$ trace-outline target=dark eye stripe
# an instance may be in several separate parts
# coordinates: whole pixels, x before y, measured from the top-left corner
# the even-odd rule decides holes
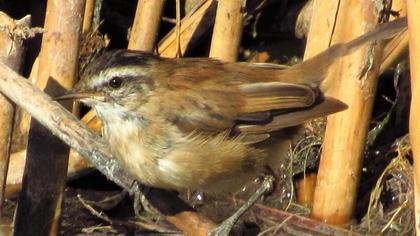
[[[127,75],[119,76],[116,75],[108,79],[104,79],[100,84],[95,85],[93,89],[97,91],[108,88],[113,89],[117,89],[124,85],[124,84],[133,82],[137,81],[146,84],[151,88],[154,86],[154,81],[150,78],[149,77],[137,76]]]

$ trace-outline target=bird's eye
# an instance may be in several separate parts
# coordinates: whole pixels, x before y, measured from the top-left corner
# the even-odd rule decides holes
[[[123,81],[122,78],[118,77],[114,77],[109,81],[109,85],[110,87],[115,89],[121,87]]]

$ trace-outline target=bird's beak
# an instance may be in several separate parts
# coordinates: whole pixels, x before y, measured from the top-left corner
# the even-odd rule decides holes
[[[65,94],[54,98],[54,100],[58,100],[56,101],[63,100],[70,100],[68,99],[80,100],[88,98],[99,99],[97,98],[102,98],[104,97],[103,93],[97,92],[81,92],[70,90]]]

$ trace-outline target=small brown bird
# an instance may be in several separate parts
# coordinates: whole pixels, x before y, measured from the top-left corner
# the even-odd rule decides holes
[[[66,95],[60,98],[75,98],[94,108],[98,116],[103,122],[103,135],[109,143],[113,155],[124,168],[143,184],[156,187],[175,190],[196,189],[207,191],[224,191],[234,186],[238,187],[257,176],[271,161],[265,145],[281,134],[287,137],[292,136],[284,128],[296,126],[308,120],[343,110],[347,106],[336,99],[325,97],[319,88],[329,68],[337,58],[348,54],[368,41],[388,38],[404,29],[406,24],[404,18],[382,26],[346,44],[337,44],[317,56],[302,63],[282,70],[274,66],[239,63],[225,63],[214,59],[200,58],[167,59],[139,51],[119,50],[106,53],[87,67],[77,85]]]

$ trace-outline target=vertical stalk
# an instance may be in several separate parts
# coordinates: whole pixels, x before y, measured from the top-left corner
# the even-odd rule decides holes
[[[86,0],[86,4],[84,14],[84,16],[82,30],[83,33],[86,33],[91,29],[93,17],[94,8],[95,4],[95,0]]]
[[[324,1],[318,0],[314,0],[312,7],[312,16],[311,23],[308,34],[305,52],[304,57],[304,61],[322,52],[328,48],[331,44],[331,40],[334,30],[336,18],[336,14],[338,10],[339,6],[339,0]],[[303,179],[299,180],[298,197],[301,203],[311,208],[312,208],[317,176],[306,175]],[[329,12],[332,14],[324,14],[324,12]]]
[[[209,56],[212,57],[221,59],[225,61],[232,62],[237,61],[238,53],[241,40],[242,36],[243,22],[243,17],[244,9],[246,1],[242,0],[233,1],[231,0],[219,0],[217,8],[216,17],[211,44]]]
[[[58,231],[59,219],[67,174],[68,155],[69,151],[68,147],[37,121],[32,119],[30,128],[22,191],[20,195],[15,218],[14,235],[56,235]],[[75,82],[77,72],[78,52],[85,4],[85,0],[74,0],[64,1],[48,0],[47,5],[42,43],[39,58],[39,68],[37,76],[32,82],[37,86],[53,97],[61,94],[66,90],[71,88]],[[71,109],[71,101],[66,104],[67,109]]]
[[[410,118],[409,135],[412,148],[414,163],[414,178],[415,186],[414,190],[415,204],[415,215],[416,235],[420,235],[420,226],[419,228],[420,220],[420,122],[420,70],[420,44],[419,40],[420,36],[420,2],[415,0],[407,0],[407,10],[408,20],[409,40],[410,62],[411,86],[411,95],[412,93],[410,112]]]
[[[347,110],[328,117],[328,121],[326,131],[315,192],[312,216],[328,223],[341,225],[346,224],[352,219],[354,210],[366,138],[370,121],[374,97],[376,90],[378,73],[381,56],[381,47],[370,45],[343,59],[333,72],[328,75],[323,86],[324,91],[330,86],[334,95],[349,106]],[[346,42],[374,28],[378,21],[380,14],[377,10],[376,1],[363,2],[355,1],[340,1],[334,7],[336,14],[327,14],[334,16],[335,20],[328,16],[326,22],[332,27],[333,37],[326,43]],[[315,3],[315,11],[326,12],[326,9],[321,8],[322,2],[317,5]]]
[[[24,57],[24,50],[23,39],[17,36],[16,32],[26,27],[30,27],[30,17],[26,17],[20,20],[16,21],[11,18],[2,12],[0,12],[0,24],[4,30],[0,30],[0,45],[4,45],[0,49],[0,61],[7,65],[15,71],[19,73]],[[10,150],[13,125],[13,121],[15,109],[13,104],[1,94],[0,95],[0,150],[0,215],[1,217],[5,195],[5,190],[10,154]]]
[[[164,0],[139,0],[138,3],[129,41],[128,49],[139,50],[151,52],[153,51],[156,43],[161,17],[162,12],[165,2]]]

